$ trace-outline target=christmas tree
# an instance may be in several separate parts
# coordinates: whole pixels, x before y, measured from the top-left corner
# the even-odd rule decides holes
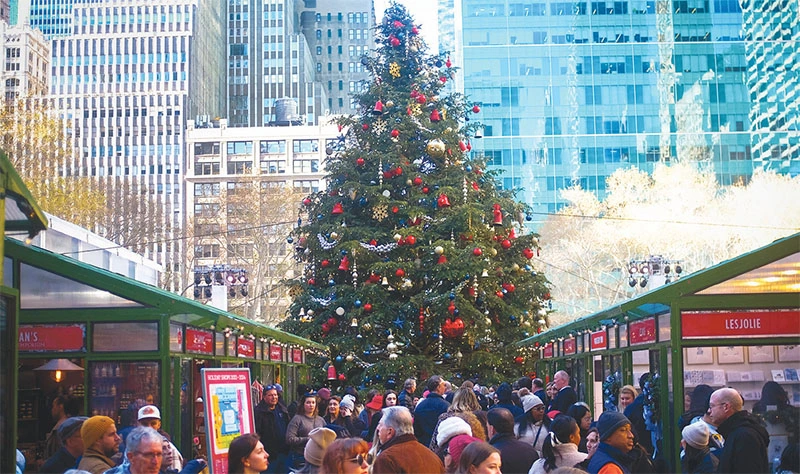
[[[513,192],[501,191],[495,176],[470,149],[479,126],[470,116],[481,113],[479,104],[470,104],[462,94],[443,94],[456,71],[447,55],[428,56],[418,28],[402,5],[391,4],[378,28],[376,56],[361,59],[373,77],[355,97],[361,113],[337,119],[342,134],[337,145],[327,148],[328,189],[305,198],[301,210],[306,219],[288,240],[295,244],[297,258],[306,264],[303,277],[290,282],[294,299],[282,329],[330,345],[325,374],[342,382],[359,386],[398,383],[410,376],[445,375],[453,380],[470,379],[490,383],[522,373],[525,358],[510,345],[534,333],[544,325],[549,294],[545,277],[533,269],[530,261],[539,251],[537,235],[524,232],[524,220],[530,220],[528,207],[514,200]]]

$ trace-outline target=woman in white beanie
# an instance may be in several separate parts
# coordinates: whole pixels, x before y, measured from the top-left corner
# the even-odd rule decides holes
[[[319,474],[328,446],[336,440],[336,434],[333,430],[326,428],[314,428],[309,434],[309,439],[304,449],[304,457],[306,461],[305,466],[300,470],[295,474]]]
[[[719,462],[718,458],[710,452],[709,447],[710,432],[707,425],[702,421],[698,421],[683,428],[681,445],[684,450],[681,460],[681,469],[683,474],[708,474],[716,472]]]
[[[471,436],[473,434],[471,426],[462,418],[458,416],[452,416],[439,422],[437,429],[436,438],[431,442],[435,441],[437,447],[434,452],[441,458],[444,464],[446,454],[448,451],[449,441],[457,435],[465,434]]]
[[[543,401],[537,396],[526,392],[520,399],[522,403],[524,412],[522,416],[516,418],[514,432],[518,439],[532,445],[540,457],[542,456],[542,448],[549,431],[549,419],[545,414],[545,407]]]

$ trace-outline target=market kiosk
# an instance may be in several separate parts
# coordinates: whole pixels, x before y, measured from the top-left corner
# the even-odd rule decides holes
[[[521,341],[518,345],[538,356],[537,372],[550,375],[559,369],[567,369],[580,388],[579,397],[594,406],[595,419],[605,410],[614,409],[620,385],[629,384],[639,387],[639,376],[648,371],[654,378],[645,391],[650,400],[645,408],[653,411],[648,420],[659,438],[663,458],[668,461],[672,473],[679,465],[680,433],[677,429],[677,419],[685,410],[685,399],[697,385],[706,384],[715,389],[728,385],[740,392],[749,411],[761,397],[761,391],[766,382],[775,382],[785,389],[793,406],[800,406],[800,235],[794,234],[754,251],[693,274],[612,307]],[[792,435],[780,415],[768,407],[764,419],[771,436],[769,460],[778,457]]]
[[[311,341],[280,331],[100,268],[7,238],[5,255],[6,285],[19,291],[18,447],[25,450],[30,465],[43,456],[43,442],[53,423],[50,416],[50,404],[57,395],[68,394],[79,401],[79,414],[111,416],[121,428],[136,422],[135,408],[150,402],[161,408],[163,428],[187,458],[205,454],[205,429],[201,378],[201,368],[249,367],[253,382],[254,401],[259,401],[260,385],[279,383],[284,386],[284,395],[292,398],[297,384],[311,381],[306,357],[327,355],[327,348]]]

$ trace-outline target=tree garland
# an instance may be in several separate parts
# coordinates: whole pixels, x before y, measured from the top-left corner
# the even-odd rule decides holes
[[[603,382],[604,404],[604,411],[618,411],[618,398],[621,385],[620,381],[621,377],[619,372],[608,375]]]
[[[656,373],[647,379],[642,388],[644,396],[644,417],[648,430],[653,431],[661,420],[660,405],[661,401],[660,388],[660,376]]]

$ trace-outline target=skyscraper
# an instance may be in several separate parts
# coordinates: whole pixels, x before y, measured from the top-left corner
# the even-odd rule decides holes
[[[459,7],[439,12],[454,15],[454,31],[461,32],[456,56],[463,66],[465,95],[483,106],[478,120],[485,124],[484,139],[474,141],[473,146],[484,153],[492,165],[506,170],[501,177],[504,188],[524,188],[523,198],[535,207],[537,222],[564,205],[558,191],[575,184],[604,196],[606,178],[620,167],[634,166],[650,172],[657,162],[690,161],[713,168],[721,184],[747,182],[757,166],[794,174],[800,172],[797,120],[797,73],[790,71],[798,46],[797,2],[784,2],[774,8],[746,1],[744,13],[737,0],[659,0],[511,2],[505,1],[460,0]]]
[[[183,245],[178,232],[182,223],[182,201],[184,152],[183,141],[186,119],[201,115],[218,116],[224,112],[224,57],[225,41],[223,26],[224,6],[215,0],[135,0],[127,2],[76,0],[72,6],[73,21],[69,34],[52,40],[52,70],[51,97],[73,135],[75,149],[71,160],[62,167],[65,176],[94,176],[107,195],[114,213],[101,229],[104,236],[164,265],[164,286],[170,290],[181,286]]]
[[[5,58],[2,76],[2,96],[7,104],[13,104],[16,99],[30,96],[41,97],[48,93],[49,77],[50,51],[49,44],[39,31],[24,25],[19,25],[10,27],[4,22],[0,21],[0,34],[2,38],[2,57]]]

